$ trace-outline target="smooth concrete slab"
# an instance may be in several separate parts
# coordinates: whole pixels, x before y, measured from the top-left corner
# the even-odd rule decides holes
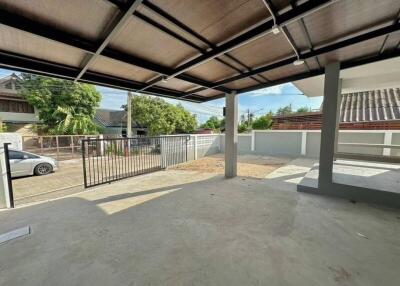
[[[378,190],[388,192],[400,193],[400,165],[396,164],[365,162],[349,160],[338,160],[334,162],[333,171],[333,181],[334,183]],[[318,179],[319,173],[317,162],[308,173],[304,177],[301,181],[300,185],[317,188],[318,186]]]
[[[331,286],[344,285],[367,286],[374,285],[397,286],[399,282],[400,246],[400,214],[398,210],[358,203],[354,204],[344,200],[299,193],[280,183],[302,175],[291,166],[292,174],[259,180],[240,177],[226,179],[221,175],[208,174],[186,171],[164,171],[122,181],[64,198],[0,212],[0,234],[29,224],[35,230],[30,236],[9,242],[0,247],[0,285],[52,285],[108,285],[280,285]],[[296,185],[290,181],[285,184]]]

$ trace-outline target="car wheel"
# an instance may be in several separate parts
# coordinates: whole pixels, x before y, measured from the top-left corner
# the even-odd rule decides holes
[[[34,170],[35,175],[41,176],[42,175],[46,175],[52,172],[53,170],[53,168],[51,164],[45,163],[41,163],[37,165]]]

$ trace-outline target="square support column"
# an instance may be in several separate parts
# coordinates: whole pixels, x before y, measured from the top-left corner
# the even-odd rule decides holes
[[[236,92],[230,94],[226,94],[225,117],[225,178],[232,178],[237,176],[237,153],[238,131],[237,132],[238,124],[238,97]]]
[[[334,156],[337,146],[338,129],[340,108],[341,91],[340,68],[340,62],[337,62],[326,65],[325,69],[325,74],[324,91],[323,108],[320,151],[318,187],[320,188],[329,187],[333,184],[333,168]]]

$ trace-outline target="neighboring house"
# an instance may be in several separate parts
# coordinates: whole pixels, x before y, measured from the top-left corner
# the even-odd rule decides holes
[[[400,129],[400,88],[388,88],[384,89],[359,92],[342,94],[340,109],[340,129],[373,129],[381,130]],[[297,113],[273,117],[273,124],[272,129],[278,130],[303,129],[310,130],[317,129],[321,129],[322,119],[322,111],[317,112]]]
[[[40,123],[37,110],[18,94],[19,86],[21,79],[14,73],[6,77],[0,79],[0,120],[7,125],[7,132],[16,132],[24,134],[32,134],[32,124]]]
[[[127,133],[127,114],[125,110],[117,110],[101,109],[97,109],[95,116],[95,121],[103,130],[103,134],[108,135],[115,135],[125,137]],[[147,128],[139,126],[133,122],[132,125],[132,135],[138,135],[142,136],[147,135]]]

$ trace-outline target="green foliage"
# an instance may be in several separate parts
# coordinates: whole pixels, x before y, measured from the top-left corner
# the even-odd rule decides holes
[[[8,129],[6,124],[2,122],[1,118],[0,120],[0,133],[7,132],[7,128]]]
[[[112,142],[108,142],[105,149],[105,153],[109,155],[122,156],[124,155],[124,149],[123,151],[119,143],[120,142],[115,142],[111,141]]]
[[[240,133],[244,133],[250,130],[249,126],[246,121],[245,122],[241,122],[238,126],[238,132]]]
[[[271,112],[267,114],[259,117],[255,119],[252,125],[252,128],[258,130],[264,130],[271,129],[273,121],[272,118],[272,114]]]
[[[87,134],[95,131],[99,128],[91,121],[94,117],[96,108],[98,107],[101,99],[101,94],[97,91],[93,85],[76,83],[70,81],[42,76],[23,73],[21,75],[22,80],[19,92],[28,102],[39,110],[39,117],[42,121],[44,125],[44,129],[53,134]]]
[[[196,116],[185,110],[182,105],[174,105],[166,102],[161,98],[146,96],[132,96],[132,121],[141,126],[147,126],[150,135],[153,136],[164,134],[164,135],[178,133],[189,133],[194,131],[197,126],[197,121]]]
[[[59,122],[55,127],[49,128],[48,132],[51,134],[99,134],[99,128],[92,120],[88,115],[80,114],[76,113],[73,107],[63,107],[65,108],[59,106],[54,113],[55,117],[65,118]]]
[[[306,106],[302,107],[301,107],[297,109],[296,113],[302,113],[309,112],[309,108]]]
[[[221,119],[221,121],[218,117],[214,116],[211,116],[207,121],[200,126],[202,128],[217,130],[220,130],[224,125],[224,119]]]
[[[292,109],[291,105],[286,105],[288,106],[281,107],[277,110],[276,115],[287,115],[292,113]]]

